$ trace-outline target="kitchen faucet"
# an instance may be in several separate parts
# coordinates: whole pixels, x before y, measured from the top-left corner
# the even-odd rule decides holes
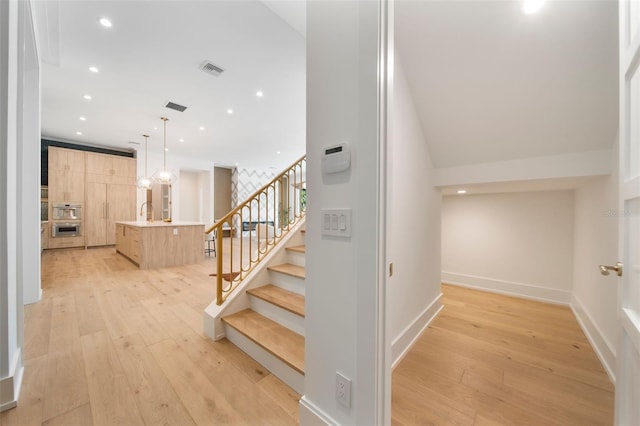
[[[146,217],[148,222],[153,222],[153,214],[152,203],[148,201],[146,201],[142,203],[140,211],[140,216],[144,215],[143,214],[143,209],[146,204],[147,206],[147,213]],[[149,209],[151,209],[151,214],[149,219],[149,217]]]

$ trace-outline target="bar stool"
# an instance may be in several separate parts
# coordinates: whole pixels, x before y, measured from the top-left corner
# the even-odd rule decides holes
[[[206,249],[205,247],[204,253],[208,255],[213,252],[217,257],[216,246],[216,232],[215,230],[210,233],[205,235]]]

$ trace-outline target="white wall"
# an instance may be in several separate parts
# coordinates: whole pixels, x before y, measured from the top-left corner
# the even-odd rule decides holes
[[[41,154],[40,141],[40,79],[38,57],[36,46],[36,37],[32,25],[28,24],[23,28],[24,40],[24,48],[20,52],[24,56],[18,60],[24,64],[23,72],[20,73],[22,93],[18,100],[18,120],[18,140],[23,142],[19,143],[18,156],[21,170],[17,194],[21,212],[18,216],[18,224],[21,234],[18,242],[21,255],[18,258],[18,271],[22,271],[19,279],[23,284],[23,302],[26,304],[38,302],[41,298],[41,279],[40,256],[34,256],[33,245],[40,245],[41,234],[40,228],[33,225],[40,222],[40,158]],[[25,2],[23,6],[23,18],[28,22],[32,21],[29,2]]]
[[[37,206],[39,184],[33,176],[38,176],[39,163],[38,159],[40,143],[35,130],[30,126],[37,126],[37,120],[33,120],[39,113],[39,88],[37,74],[35,80],[33,71],[39,67],[33,36],[33,24],[29,10],[30,2],[12,0],[0,2],[0,412],[16,405],[22,380],[23,364],[22,352],[23,344],[23,292],[27,285],[39,287],[39,268],[40,242],[38,230],[40,222]],[[30,161],[25,157],[34,154],[37,161]]]
[[[214,161],[182,157],[177,153],[167,153],[167,168],[175,174],[178,179],[172,187],[172,219],[175,221],[188,221],[191,219],[183,219],[181,209],[181,185],[180,181],[181,171],[206,174],[206,176],[201,176],[199,181],[202,189],[202,200],[200,217],[199,222],[208,223],[213,216],[213,175]],[[163,166],[163,151],[149,150],[148,169],[149,175],[153,175],[155,171],[162,170]],[[137,175],[142,176],[145,166],[144,153],[139,154],[137,160]],[[141,204],[146,200],[145,191],[137,190],[137,209],[139,212]]]
[[[618,223],[622,216],[618,210],[618,187],[617,156],[612,156],[614,173],[610,176],[599,178],[576,190],[575,200],[574,241],[574,281],[571,305],[583,328],[599,356],[611,378],[614,379],[616,350],[618,333],[617,308],[618,280],[614,273],[609,276],[602,276],[597,268],[599,264],[613,265],[617,261],[618,241]]]
[[[530,180],[553,179],[589,176],[603,176],[611,173],[611,163],[602,160],[609,158],[611,154],[611,149],[584,152],[579,152],[548,156],[468,165],[436,169],[434,173],[435,184],[441,186],[486,183],[524,181]]]
[[[440,192],[433,185],[433,169],[427,144],[422,133],[422,128],[415,110],[413,100],[400,59],[396,51],[395,61],[392,124],[392,140],[388,147],[388,228],[387,232],[388,258],[394,265],[394,275],[388,280],[387,293],[387,306],[392,345],[392,359],[395,364],[440,308],[441,271],[440,240],[441,220],[440,216],[441,200]]]
[[[306,230],[307,270],[306,298],[305,391],[300,407],[300,423],[305,425],[326,423],[348,425],[380,425],[377,414],[383,402],[379,400],[380,376],[380,346],[377,340],[379,289],[379,176],[379,156],[377,111],[378,75],[378,1],[307,2],[307,186],[308,196]],[[321,208],[352,208],[352,236],[346,239],[323,237],[321,233]],[[325,147],[345,140],[351,145],[351,166],[348,171],[327,175],[321,173],[321,155]],[[351,407],[347,408],[337,402],[335,396],[335,372],[340,372],[352,380]]]
[[[178,206],[174,206],[174,209],[178,208],[180,213],[179,214],[180,219],[184,221],[200,221],[200,202],[201,202],[199,182],[199,174],[194,172],[186,171],[180,171],[179,179],[180,203]]]
[[[569,303],[573,280],[574,196],[573,191],[546,191],[542,192],[510,193],[454,196],[443,197],[442,214],[442,280],[447,282],[494,291],[562,303]]]

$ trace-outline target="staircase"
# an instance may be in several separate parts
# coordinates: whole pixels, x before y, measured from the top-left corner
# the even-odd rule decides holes
[[[305,344],[304,332],[305,304],[305,251],[304,238],[304,230],[300,229],[269,259],[265,259],[266,267],[247,283],[219,315],[224,336],[299,393],[304,394]]]

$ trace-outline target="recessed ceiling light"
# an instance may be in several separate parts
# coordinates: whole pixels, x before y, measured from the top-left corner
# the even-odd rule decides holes
[[[167,148],[164,149],[166,153],[167,152],[170,150]]]
[[[93,66],[91,66],[90,68],[89,66],[89,71],[93,72],[94,73],[98,73],[99,71],[97,67]]]
[[[264,95],[264,93],[260,90],[256,92],[256,96],[259,97],[263,97]]]
[[[525,14],[532,14],[539,11],[543,6],[544,2],[544,0],[524,0],[522,5],[522,9]]]
[[[86,118],[82,116],[78,118],[80,119],[78,120],[85,121],[86,121]]]
[[[457,190],[457,194],[466,194],[467,192],[467,190],[463,189],[459,189],[461,190]]]
[[[199,129],[200,130],[202,131],[206,129],[205,128],[204,126],[200,126]]]
[[[82,97],[87,100],[91,100],[92,98],[92,96],[87,94],[86,94]]]
[[[185,139],[181,138],[180,137],[179,142],[184,142],[184,140]]]
[[[104,18],[104,17],[99,19],[99,22],[103,27],[110,28],[112,27],[112,23],[108,18]]]
[[[82,135],[82,132],[78,131],[77,130],[76,135]]]
[[[238,164],[236,161],[235,166],[239,166],[239,162]]]
[[[152,129],[157,130],[158,130],[158,127],[155,127]]]
[[[279,154],[277,155],[281,154],[281,151],[277,151],[276,154]]]
[[[229,114],[233,114],[233,110],[231,109],[227,109],[227,113]]]

